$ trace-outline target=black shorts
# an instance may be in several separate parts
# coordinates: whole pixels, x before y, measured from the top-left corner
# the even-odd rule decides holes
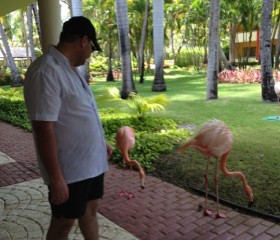
[[[67,201],[59,205],[54,205],[56,204],[51,203],[50,198],[51,200],[51,194],[49,190],[49,201],[51,206],[52,216],[56,218],[80,218],[85,213],[86,207],[88,201],[102,198],[104,190],[104,174],[99,175],[99,176],[81,181],[76,183],[68,184],[69,193],[69,197]]]

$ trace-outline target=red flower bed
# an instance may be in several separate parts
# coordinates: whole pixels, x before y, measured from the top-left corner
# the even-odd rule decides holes
[[[228,70],[223,70],[222,72],[218,73],[218,77],[219,83],[241,83],[245,84],[254,83],[261,83],[261,71],[259,70],[253,69],[250,69],[246,70],[232,70],[234,71]],[[278,70],[274,70],[273,73],[274,78],[275,82],[280,81],[280,73]]]

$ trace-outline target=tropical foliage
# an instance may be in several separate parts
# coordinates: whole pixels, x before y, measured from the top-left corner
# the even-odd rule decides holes
[[[112,88],[107,88],[107,89],[104,94],[97,98],[97,101],[110,101],[111,104],[126,111],[127,107],[138,119],[144,119],[149,112],[156,112],[165,110],[165,106],[170,102],[164,94],[161,94],[150,97],[142,97],[138,94],[131,92],[128,98],[124,99],[120,98],[119,89],[115,87],[110,87]]]
[[[224,70],[218,74],[218,77],[219,83],[261,83],[261,77],[262,79],[261,72],[261,71],[257,69],[244,69],[246,70],[240,69],[242,70]],[[278,70],[274,70],[273,75],[273,79],[274,77],[275,81],[280,81],[280,73]]]
[[[162,154],[171,152],[175,144],[178,144],[182,140],[187,138],[188,134],[188,130],[178,129],[175,121],[171,119],[165,119],[146,117],[144,118],[145,113],[149,111],[162,110],[164,106],[155,102],[167,103],[167,98],[160,96],[138,99],[137,105],[134,100],[121,100],[122,102],[126,101],[136,112],[131,114],[120,111],[118,107],[101,109],[100,114],[106,139],[114,148],[115,144],[115,134],[118,129],[123,126],[126,125],[133,127],[136,132],[136,142],[135,149],[132,156],[139,161],[146,171],[150,171],[154,169],[154,165],[153,162]],[[31,132],[31,127],[30,122],[27,116],[27,113],[23,98],[22,88],[4,90],[0,88],[0,119],[4,121],[25,129]],[[119,151],[115,148],[115,152],[112,157],[112,161],[118,164],[122,164],[122,158]],[[140,104],[139,109],[134,108]],[[149,134],[153,131],[153,135]]]
[[[204,63],[207,62],[209,35],[208,37],[209,25],[208,27],[210,7],[209,1],[197,0],[175,0],[164,2],[164,45],[165,59],[169,59],[175,62],[177,57],[183,49],[187,49],[192,52],[197,48],[201,49],[203,55]],[[221,13],[219,30],[220,42],[223,50],[226,46],[229,51],[226,55],[230,62],[234,62],[231,51],[234,51],[237,27],[241,24],[244,28],[251,35],[252,31],[261,26],[261,16],[262,0],[241,1],[223,0],[220,4]],[[97,29],[99,41],[105,51],[101,54],[107,57],[108,77],[112,76],[113,67],[117,68],[120,67],[120,56],[116,12],[115,0],[87,0],[83,2],[83,13],[92,20]],[[152,16],[153,12],[152,1],[141,0],[137,1],[127,1],[127,5],[130,43],[132,60],[140,62],[141,52],[144,53],[144,60],[146,69],[151,68],[154,60],[153,33],[152,29],[153,23]],[[15,12],[5,16],[3,23],[8,42],[10,47],[17,46],[22,46],[26,47],[31,45],[31,41],[27,42],[23,35],[23,23],[29,22],[25,16],[23,20],[21,13]],[[35,48],[41,49],[40,34],[40,30],[37,19],[37,8],[32,4],[33,13],[33,28],[28,27],[29,33],[33,29],[33,37]],[[272,32],[271,39],[274,37],[279,23],[279,10],[278,12],[279,0],[274,1],[272,12]],[[143,27],[146,11],[146,5],[148,1],[149,9],[147,17],[147,26],[143,31]],[[247,55],[245,59],[239,58],[237,60],[249,65],[250,59]],[[146,36],[144,46],[140,41],[144,32]],[[111,60],[119,62],[118,66],[111,66]],[[138,68],[141,63],[133,65]],[[230,47],[230,40],[232,40],[232,44]],[[29,19],[32,15],[28,14]]]

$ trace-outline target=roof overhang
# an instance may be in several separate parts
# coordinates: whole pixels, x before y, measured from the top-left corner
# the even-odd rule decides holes
[[[32,3],[36,2],[36,0],[1,0],[0,15],[1,16],[3,16],[9,13],[19,9],[23,8]]]

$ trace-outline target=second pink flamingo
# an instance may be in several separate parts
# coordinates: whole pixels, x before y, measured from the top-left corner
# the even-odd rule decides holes
[[[213,156],[216,160],[215,181],[217,204],[217,211],[216,218],[222,218],[226,215],[221,214],[219,210],[218,181],[217,170],[218,158],[221,158],[220,166],[222,171],[224,175],[229,176],[239,176],[242,182],[244,190],[246,194],[249,199],[249,205],[253,204],[254,199],[251,187],[249,186],[243,173],[241,172],[231,172],[227,170],[226,166],[226,162],[229,154],[232,147],[233,141],[231,132],[228,128],[221,120],[214,119],[205,123],[194,137],[180,148],[180,152],[182,152],[188,148],[195,148],[200,152],[207,157],[207,161],[205,177],[205,186],[206,190],[205,205],[204,214],[209,216],[212,212],[207,209],[208,185],[208,171],[210,159]]]

